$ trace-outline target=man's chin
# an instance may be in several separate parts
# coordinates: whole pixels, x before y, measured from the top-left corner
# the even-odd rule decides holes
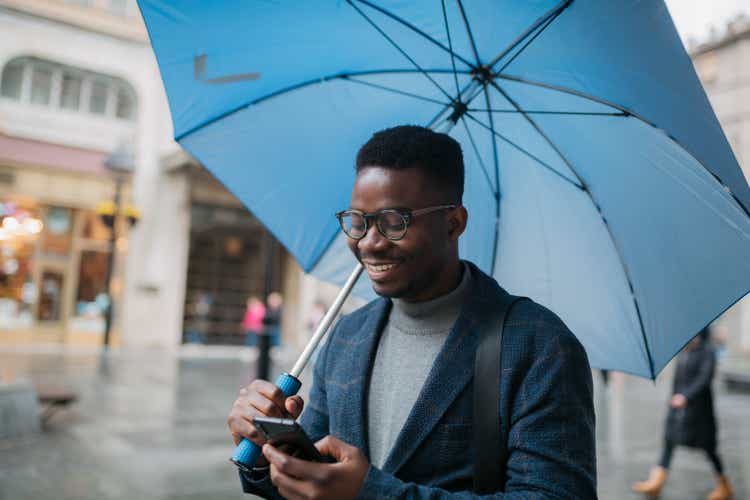
[[[393,298],[399,298],[403,296],[406,292],[407,288],[402,286],[398,286],[390,283],[382,283],[372,282],[373,289],[377,295],[382,297]]]

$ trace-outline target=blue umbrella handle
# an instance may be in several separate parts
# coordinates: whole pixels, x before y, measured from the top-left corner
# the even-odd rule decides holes
[[[261,454],[261,447],[247,439],[243,439],[236,448],[233,455],[230,460],[241,469],[247,472],[251,470]],[[301,386],[301,381],[294,376],[287,373],[282,373],[276,381],[276,385],[284,394],[287,397],[297,394]]]
[[[314,334],[290,372],[281,374],[275,383],[287,397],[297,394],[301,386],[301,382],[298,378],[334,320],[364,268],[359,261],[341,290],[318,326]],[[261,454],[261,447],[244,438],[236,448],[230,460],[238,466],[242,471],[250,471]]]

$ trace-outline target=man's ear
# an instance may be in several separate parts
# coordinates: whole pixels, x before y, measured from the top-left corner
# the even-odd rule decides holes
[[[465,230],[468,219],[468,213],[465,207],[461,205],[454,209],[449,211],[448,221],[449,231],[449,237],[454,241],[458,239]]]

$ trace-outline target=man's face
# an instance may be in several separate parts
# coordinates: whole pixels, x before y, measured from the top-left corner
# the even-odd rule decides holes
[[[378,230],[373,219],[368,222],[368,232],[361,240],[348,239],[348,245],[359,261],[364,264],[375,290],[379,295],[411,301],[430,300],[441,285],[441,276],[449,265],[455,264],[457,260],[457,239],[466,224],[459,219],[466,209],[461,208],[439,211],[411,218],[405,237],[396,241],[387,239]],[[443,191],[437,188],[434,181],[419,168],[411,168],[399,170],[373,166],[360,169],[357,175],[351,197],[350,208],[372,213],[388,208],[407,208],[412,210],[454,203]]]

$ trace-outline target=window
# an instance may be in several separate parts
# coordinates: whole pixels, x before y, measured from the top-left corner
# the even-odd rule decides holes
[[[31,96],[31,104],[48,105],[50,102],[52,83],[52,72],[49,68],[39,67],[34,67],[32,75]]]
[[[137,114],[137,99],[133,88],[122,79],[30,57],[21,57],[12,60],[5,65],[2,72],[0,95],[4,98],[37,105],[96,115],[120,120],[135,121]]]
[[[61,108],[76,111],[79,109],[82,84],[82,79],[79,77],[69,73],[65,73],[63,76],[60,103]]]
[[[22,62],[18,61],[14,61],[5,66],[2,76],[2,96],[18,100],[20,100],[23,80],[24,66]]]
[[[93,82],[91,86],[91,90],[89,106],[89,112],[96,114],[105,114],[107,106],[107,87],[105,83],[99,82]]]
[[[38,321],[60,321],[62,309],[62,295],[64,280],[64,274],[60,271],[50,270],[46,270],[42,272],[41,287],[39,298]]]
[[[128,16],[130,12],[129,5],[129,0],[109,0],[108,6],[108,10],[112,13],[116,15],[123,16]]]
[[[46,210],[42,234],[41,247],[43,255],[52,255],[67,256],[71,250],[72,242],[72,229],[73,211],[69,208],[49,206]]]
[[[135,103],[132,95],[126,88],[120,88],[117,95],[117,105],[116,116],[122,119],[131,120],[135,119]]]

